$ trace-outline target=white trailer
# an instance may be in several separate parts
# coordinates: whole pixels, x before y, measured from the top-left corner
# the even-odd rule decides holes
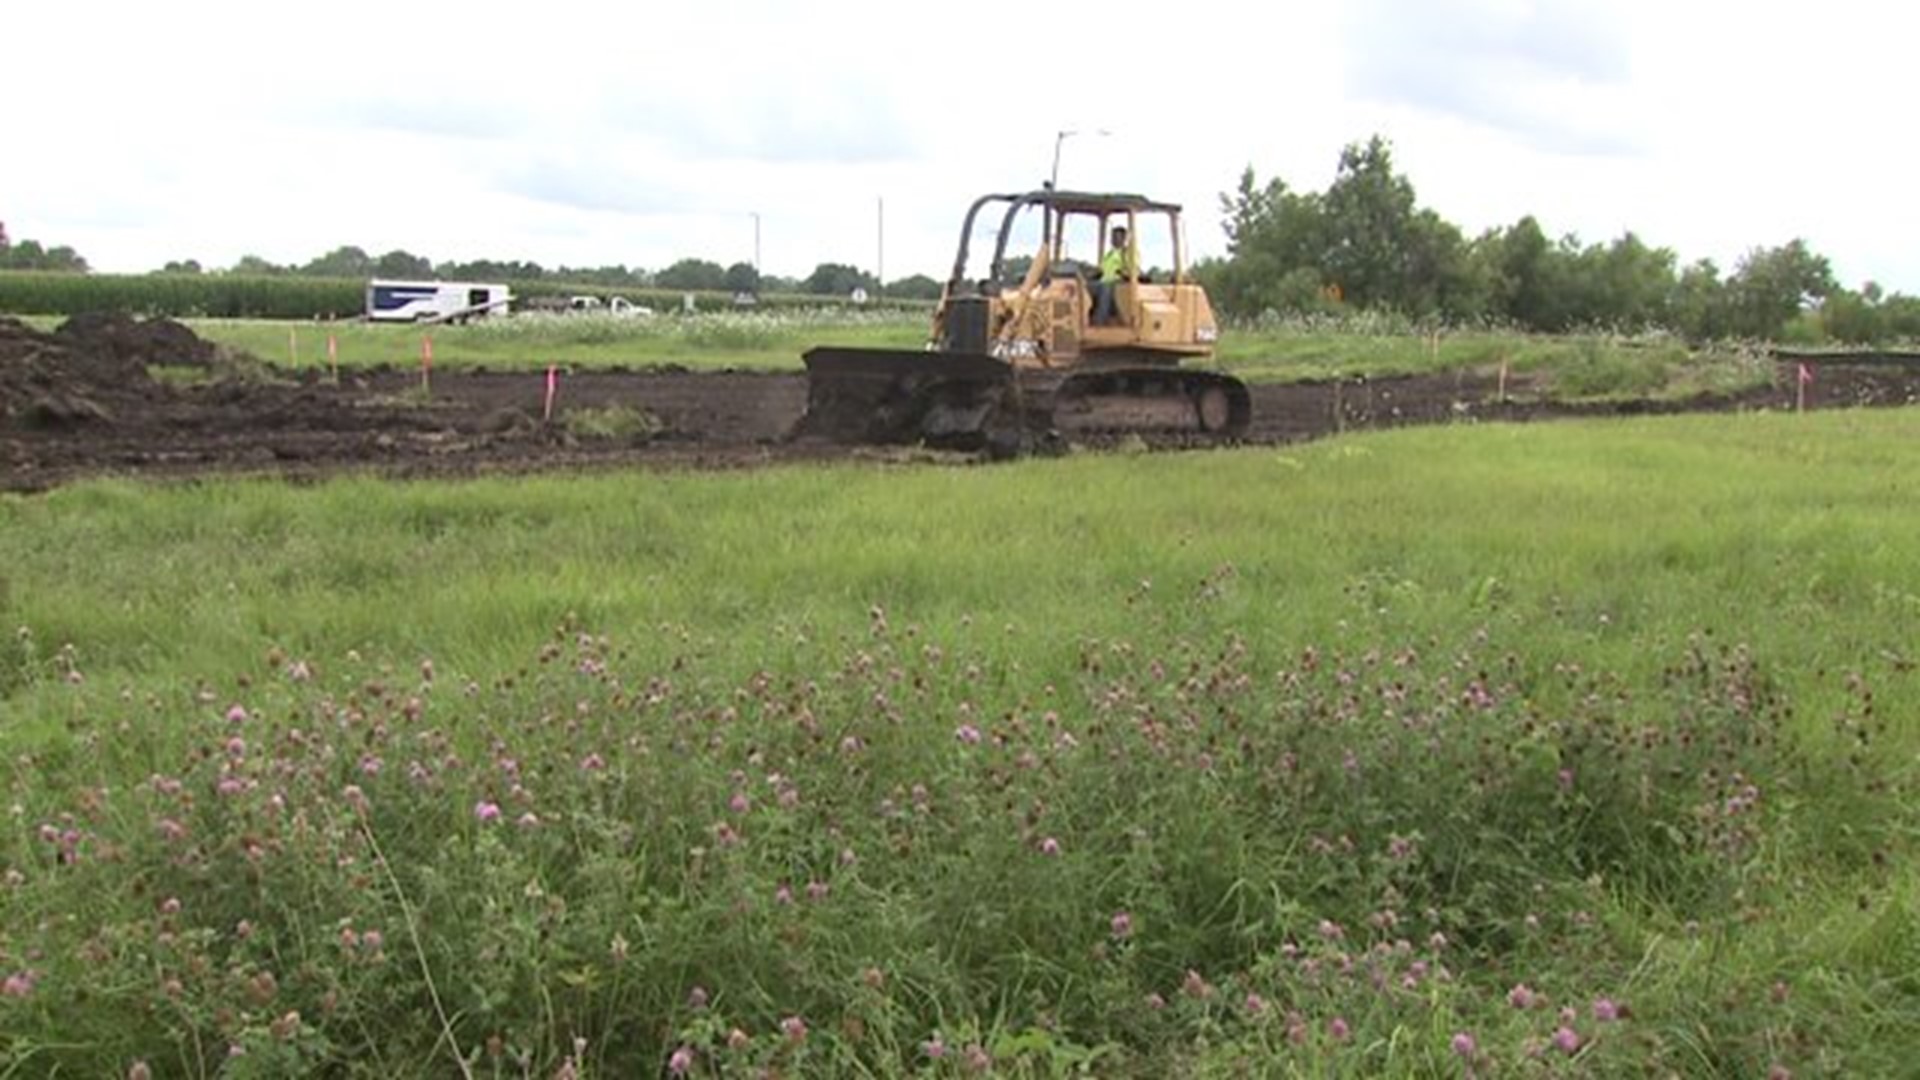
[[[505,312],[511,300],[509,287],[504,284],[428,281],[376,280],[368,282],[366,316],[371,321],[426,322],[465,321],[470,318]]]

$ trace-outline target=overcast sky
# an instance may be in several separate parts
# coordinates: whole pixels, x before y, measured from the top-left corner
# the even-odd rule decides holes
[[[1606,241],[1631,228],[1646,242],[1730,267],[1746,249],[1804,237],[1851,287],[1866,280],[1920,294],[1920,198],[1910,185],[1916,133],[1909,82],[1920,15],[1895,2],[1708,3],[1691,0],[1411,0],[910,4],[894,0],[688,0],[668,3],[491,5],[344,1],[291,7],[201,0],[21,2],[9,6],[0,72],[0,217],[13,237],[73,245],[100,271],[146,271],[174,258],[227,267],[245,253],[297,264],[345,243],[447,259],[522,258],[548,265],[662,267],[682,256],[750,262],[758,213],[763,270],[800,277],[826,260],[944,278],[966,202],[979,193],[1031,188],[1046,177],[1062,129],[1061,186],[1142,192],[1186,205],[1188,238],[1201,255],[1223,252],[1218,200],[1246,168],[1315,191],[1331,181],[1342,145],[1383,134],[1422,202],[1472,234],[1532,212],[1549,232]]]

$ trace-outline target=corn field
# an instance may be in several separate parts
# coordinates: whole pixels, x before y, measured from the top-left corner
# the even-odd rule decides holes
[[[66,316],[87,312],[116,311],[145,316],[163,315],[178,318],[254,318],[281,319],[350,318],[364,314],[367,281],[357,278],[326,278],[283,275],[195,274],[109,274],[0,271],[0,314]],[[540,297],[584,295],[619,296],[662,311],[682,309],[688,294],[699,312],[732,310],[730,294],[651,289],[611,289],[558,282],[513,282],[511,288],[515,303]],[[762,295],[759,309],[854,308],[847,300],[816,296]],[[922,308],[926,305],[887,300],[873,303],[870,308]]]

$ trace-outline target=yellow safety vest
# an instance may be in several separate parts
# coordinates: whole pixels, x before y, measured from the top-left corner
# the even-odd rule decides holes
[[[1101,262],[1101,280],[1105,282],[1117,282],[1125,276],[1129,262],[1126,249],[1115,247],[1108,250],[1103,256]]]

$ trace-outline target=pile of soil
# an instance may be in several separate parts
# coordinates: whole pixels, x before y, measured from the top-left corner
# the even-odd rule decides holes
[[[217,346],[201,338],[185,325],[169,318],[159,317],[140,320],[123,314],[85,313],[72,316],[54,332],[86,354],[127,366],[166,365],[205,367],[212,365],[217,355]]]
[[[43,333],[15,319],[0,316],[0,422],[7,426],[58,429],[111,424],[122,408],[137,405],[159,389],[147,373],[145,357],[132,347],[141,331],[136,323],[133,333],[116,334],[101,326],[82,326],[79,333]]]

